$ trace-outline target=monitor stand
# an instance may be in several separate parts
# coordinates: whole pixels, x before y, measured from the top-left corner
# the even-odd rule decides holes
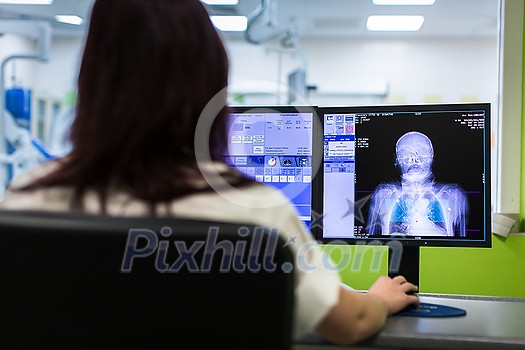
[[[394,277],[398,275],[402,275],[410,282],[419,287],[420,255],[420,246],[408,246],[396,247],[390,246],[388,257],[388,273],[389,277]],[[438,304],[420,302],[418,309],[410,306],[401,311],[396,314],[398,316],[428,317],[447,317],[462,316],[466,314],[466,310]]]
[[[418,286],[419,286],[420,254],[420,246],[389,246],[388,261],[388,273],[389,277],[394,277],[398,275],[402,275],[410,282]]]

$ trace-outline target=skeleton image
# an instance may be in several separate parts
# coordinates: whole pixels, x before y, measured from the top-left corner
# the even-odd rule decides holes
[[[380,184],[372,194],[367,226],[367,230],[370,235],[402,235],[425,236],[455,236],[466,237],[466,218],[468,210],[468,204],[466,196],[461,188],[456,184],[440,184],[435,182],[433,173],[431,168],[433,160],[434,152],[431,140],[425,135],[419,132],[411,131],[401,136],[396,143],[396,164],[401,172],[401,183],[394,183]]]

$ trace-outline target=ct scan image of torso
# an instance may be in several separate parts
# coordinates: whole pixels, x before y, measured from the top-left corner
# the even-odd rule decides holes
[[[468,206],[466,195],[458,184],[441,184],[436,182],[431,168],[434,157],[434,150],[430,139],[422,133],[415,131],[411,131],[401,136],[396,143],[396,159],[395,163],[401,172],[401,182],[379,184],[372,195],[368,218],[367,229],[369,235],[454,236],[464,237],[466,233],[466,221]]]

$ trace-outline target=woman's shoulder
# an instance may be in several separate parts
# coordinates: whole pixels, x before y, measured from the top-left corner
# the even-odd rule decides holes
[[[0,209],[12,209],[16,210],[31,209],[35,209],[58,210],[63,208],[66,202],[63,198],[68,197],[68,193],[64,188],[51,189],[36,189],[24,190],[25,187],[56,170],[60,166],[57,161],[51,160],[32,169],[18,175],[13,178],[0,201]]]
[[[58,169],[60,165],[59,160],[49,160],[32,169],[26,171],[15,176],[10,183],[8,187],[13,188],[24,187]]]

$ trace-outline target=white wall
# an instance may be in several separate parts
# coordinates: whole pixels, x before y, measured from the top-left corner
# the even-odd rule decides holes
[[[67,92],[72,90],[76,90],[76,82],[81,56],[83,40],[71,38],[67,39],[53,39],[49,63],[37,63],[34,90],[42,93],[60,97],[64,97]]]
[[[231,40],[226,42],[231,64],[231,76],[232,92],[254,91],[258,87],[261,92],[269,93],[270,102],[277,101],[276,93],[282,94],[281,102],[286,103],[287,74],[299,67],[307,69],[307,83],[317,87],[318,91],[311,95],[310,99],[338,104],[355,104],[363,101],[363,96],[374,97],[374,102],[397,103],[454,102],[474,101],[498,103],[498,51],[496,39],[478,39],[382,40],[354,39],[344,39],[302,40],[301,45],[304,58],[293,50],[281,50],[275,42],[255,46],[240,40]],[[22,84],[30,86],[35,92],[62,97],[69,91],[74,90],[83,41],[82,39],[53,39],[49,63],[16,61],[16,74]],[[11,35],[5,35],[0,38],[0,59],[11,53],[34,53],[34,44],[31,40]],[[12,75],[11,63],[7,68],[7,76]],[[254,84],[246,84],[250,80]]]
[[[341,104],[353,104],[361,102],[356,96],[371,91],[378,96],[383,92],[387,94],[378,101],[396,103],[455,102],[475,101],[496,103],[498,94],[498,50],[496,38],[490,39],[447,40],[443,39],[417,40],[376,40],[342,39],[302,40],[301,46],[306,58],[306,62],[298,55],[292,56],[292,52],[288,50],[281,56],[282,62],[280,77],[281,88],[287,84],[287,74],[297,67],[307,66],[307,83],[318,87],[319,94],[331,95],[330,102]],[[235,84],[240,81],[266,79],[272,81],[263,90],[278,92],[279,56],[275,49],[279,47],[273,43],[258,46],[248,44],[242,41],[228,41],[227,45],[231,62],[231,83]]]
[[[269,42],[262,45],[253,45],[241,40],[227,40],[226,45],[230,57],[231,75],[231,93],[242,93],[258,91],[265,94],[246,95],[244,103],[287,104],[287,75],[296,68],[306,68],[308,85],[317,86],[317,91],[306,97],[306,102],[319,105],[342,105],[384,103],[473,102],[491,102],[496,109],[498,101],[498,52],[497,39],[439,39],[412,40],[376,39],[313,39],[300,41],[301,50],[281,50],[277,42]],[[69,92],[74,91],[83,42],[81,38],[55,38],[52,43],[50,61],[46,63],[20,60],[15,62],[17,79],[26,87],[32,88],[34,96],[50,96],[61,99]],[[0,59],[15,53],[34,53],[35,43],[23,37],[11,35],[0,36]],[[7,76],[11,76],[12,68],[12,63],[7,68]]]
[[[4,80],[6,89],[12,87],[12,77],[14,73],[16,76],[16,83],[17,87],[22,87],[26,88],[31,86],[34,84],[36,71],[35,68],[34,61],[28,60],[15,60],[8,63],[5,68],[5,80]],[[31,55],[36,53],[36,46],[34,41],[28,38],[18,35],[6,34],[1,36],[0,37],[0,58],[1,62],[9,56],[14,55]]]

